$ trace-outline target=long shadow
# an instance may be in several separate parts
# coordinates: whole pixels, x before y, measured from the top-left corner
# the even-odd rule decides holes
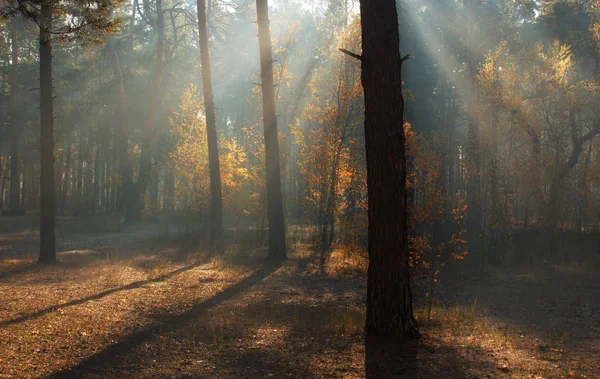
[[[47,307],[38,311],[22,315],[12,319],[0,322],[0,328],[41,317],[49,313],[65,308],[82,304],[90,301],[97,300],[118,292],[140,288],[146,285],[153,283],[161,282],[182,273],[193,269],[203,264],[208,260],[208,255],[199,261],[193,264],[189,265],[183,267],[165,274],[146,280],[133,282],[127,285],[110,289],[90,296],[60,304]],[[30,268],[30,266],[23,268],[26,269]]]
[[[171,260],[178,261],[182,260],[192,251],[197,249],[197,245],[195,246],[191,244],[185,239],[176,239],[169,241],[162,241],[150,238],[125,241],[119,245],[109,245],[109,244],[97,246],[93,249],[81,249],[88,252],[80,254],[70,254],[72,251],[63,244],[57,253],[57,258],[56,267],[70,269],[77,269],[98,260],[103,260],[108,256],[114,256],[118,259],[123,258],[134,258],[145,255],[148,255],[150,250],[155,250],[159,251],[164,248],[176,246],[177,252],[168,256]],[[54,264],[43,264],[37,263],[31,263],[23,264],[5,271],[0,271],[0,282],[19,275],[34,272],[39,268],[53,267]],[[138,249],[134,252],[118,253],[121,251],[116,247],[122,247],[127,244],[140,244],[143,248]],[[5,259],[12,258],[20,258],[14,255],[0,258],[0,262]],[[77,244],[77,241],[71,241],[72,244]],[[116,256],[113,250],[117,251]],[[37,258],[37,253],[33,254]]]
[[[102,366],[110,365],[114,363],[114,359],[119,356],[154,339],[156,335],[161,333],[166,328],[172,328],[180,326],[198,317],[212,308],[246,290],[266,278],[278,269],[282,263],[267,263],[253,274],[210,298],[194,305],[190,310],[182,314],[176,315],[167,315],[158,319],[158,323],[131,334],[122,340],[89,357],[75,366],[55,373],[49,378],[75,378],[77,377],[86,378],[90,372],[98,372]]]
[[[400,340],[395,338],[383,337],[375,337],[367,336],[365,339],[365,379],[372,379],[397,378],[404,378],[408,379],[417,378],[419,373],[418,360],[418,356],[420,345],[420,339]]]

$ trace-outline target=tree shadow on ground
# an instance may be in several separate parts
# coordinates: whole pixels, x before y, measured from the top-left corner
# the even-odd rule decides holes
[[[195,319],[219,304],[235,296],[253,286],[269,276],[279,268],[281,264],[266,264],[254,273],[241,281],[231,286],[214,296],[201,302],[194,304],[191,309],[182,314],[161,316],[157,323],[132,334],[82,361],[75,366],[52,374],[51,378],[83,378],[98,374],[105,370],[109,370],[115,363],[115,357],[125,356],[128,352],[153,340],[165,329],[176,329]]]
[[[365,339],[365,379],[372,379],[395,378],[418,378],[419,372],[418,358],[420,343],[419,339],[402,339],[386,337],[377,337],[367,336]]]
[[[51,279],[43,276],[48,270],[58,270],[67,271],[80,269],[92,264],[108,262],[115,263],[131,260],[141,259],[145,257],[154,257],[171,262],[184,262],[188,256],[194,252],[201,251],[196,244],[194,248],[187,239],[178,239],[166,241],[150,236],[143,239],[127,241],[119,244],[97,244],[92,246],[93,242],[81,241],[75,242],[71,249],[60,248],[57,252],[57,261],[53,263],[32,263],[31,258],[23,258],[28,255],[17,252],[6,254],[0,258],[0,263],[10,261],[9,265],[0,270],[0,282],[5,281],[20,280],[19,276],[26,275],[28,284],[34,284],[37,280],[47,284],[51,282],[61,281],[70,275],[53,275]]]
[[[66,308],[79,305],[90,301],[97,300],[118,292],[136,289],[143,287],[149,284],[161,282],[165,281],[175,276],[198,267],[208,261],[208,255],[204,255],[202,259],[196,262],[165,274],[160,275],[154,278],[133,282],[129,284],[104,291],[82,298],[59,304],[53,305],[37,311],[25,314],[15,318],[0,322],[0,328],[38,318],[55,311]],[[28,270],[28,267],[23,268]]]

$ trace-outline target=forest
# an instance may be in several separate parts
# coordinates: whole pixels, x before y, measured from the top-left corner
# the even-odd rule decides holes
[[[600,0],[0,0],[0,378],[600,378]]]

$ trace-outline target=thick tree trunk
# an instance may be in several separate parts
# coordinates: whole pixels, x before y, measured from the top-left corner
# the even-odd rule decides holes
[[[362,79],[365,101],[365,135],[367,160],[368,208],[368,243],[369,257],[366,330],[369,335],[401,336],[413,337],[418,335],[418,327],[413,314],[409,270],[409,252],[408,248],[405,137],[403,129],[403,101],[401,83],[401,63],[397,12],[395,0],[360,0],[362,34]]]
[[[268,13],[268,0],[257,0],[257,10],[258,32],[260,51],[263,104],[263,115],[266,161],[267,212],[269,228],[269,247],[268,258],[275,261],[287,259],[281,181],[279,147],[276,116],[271,37]]]
[[[222,195],[220,169],[216,122],[216,117],[209,50],[207,19],[205,5],[205,0],[198,0],[199,39],[201,58],[203,91],[206,121],[209,160],[211,205],[210,214],[210,237],[211,243],[220,253],[223,249],[223,227],[222,204]]]
[[[9,110],[9,114],[11,122],[10,149],[10,211],[18,211],[21,207],[21,190],[20,167],[18,152],[20,129],[18,121],[19,119],[16,102],[17,90],[17,82],[19,55],[18,24],[19,20],[16,19],[11,22],[11,47],[12,51],[11,58],[12,62],[10,76]]]
[[[52,77],[52,51],[50,30],[52,30],[52,2],[44,1],[41,6],[39,45],[40,63],[40,114],[41,118],[40,165],[41,172],[40,191],[41,200],[40,215],[40,252],[39,261],[44,262],[52,262],[56,260],[55,237],[55,218],[54,179],[54,123]]]

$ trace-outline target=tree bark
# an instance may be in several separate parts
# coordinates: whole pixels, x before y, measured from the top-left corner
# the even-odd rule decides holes
[[[467,106],[467,141],[466,145],[468,177],[467,180],[467,228],[469,248],[474,255],[480,258],[481,265],[484,261],[484,257],[482,253],[482,218],[481,189],[479,153],[479,121],[476,115],[477,109],[477,93],[476,89],[477,75],[477,69],[474,55],[476,50],[474,43],[475,35],[475,5],[478,0],[469,0],[467,4],[468,19],[467,20],[467,67],[468,71]]]
[[[401,58],[399,48],[398,20],[395,0],[360,0],[362,34],[362,79],[365,101],[365,135],[367,163],[368,205],[368,243],[369,257],[367,303],[366,330],[369,335],[415,337],[419,335],[417,323],[413,315],[409,270],[409,252],[408,248],[405,139],[403,128],[403,101],[401,83]]]
[[[124,211],[125,216],[125,220],[129,221],[135,218],[134,211],[134,203],[137,197],[135,186],[133,180],[133,171],[129,157],[128,148],[128,139],[126,127],[126,100],[122,68],[119,57],[114,47],[114,42],[109,39],[109,48],[113,57],[113,72],[115,79],[117,101],[118,103],[118,126],[115,133],[116,139],[116,147],[119,164],[119,171],[121,179],[121,193],[123,198],[114,207],[119,211]],[[117,203],[115,196],[113,203]],[[113,195],[117,194],[113,189]]]
[[[198,0],[199,40],[201,58],[202,78],[204,102],[206,121],[209,162],[211,207],[210,212],[210,237],[211,245],[216,248],[218,252],[223,252],[223,234],[222,195],[220,169],[216,122],[216,115],[214,99],[210,60],[208,36],[207,17],[205,6],[205,0]]]
[[[52,8],[53,2],[44,1],[41,6],[39,43],[40,65],[40,114],[41,118],[40,165],[41,170],[40,191],[41,202],[40,211],[40,262],[52,262],[56,260],[55,236],[55,228],[54,169],[54,125],[52,75],[52,48],[51,41],[52,19]]]
[[[60,215],[65,215],[65,209],[67,200],[67,196],[70,180],[70,176],[71,168],[70,170],[71,160],[71,148],[72,144],[69,140],[65,153],[65,161],[64,176],[62,188],[60,205],[59,210]]]
[[[287,256],[286,250],[285,231],[281,185],[279,146],[275,105],[275,99],[271,37],[268,13],[268,0],[257,0],[257,17],[261,67],[261,77],[263,101],[263,115],[266,161],[267,212],[269,228],[269,238],[268,259],[276,261],[285,260]]]
[[[12,62],[10,76],[9,110],[9,115],[11,122],[10,149],[10,211],[18,211],[21,207],[21,190],[20,167],[18,152],[19,137],[20,133],[18,119],[19,119],[16,102],[17,90],[17,81],[19,58],[18,22],[18,18],[11,21],[11,47],[12,51],[11,58]]]
[[[155,132],[155,126],[161,86],[162,77],[164,69],[164,23],[163,0],[156,0],[156,26],[157,40],[155,66],[155,72],[153,78],[153,83],[151,97],[148,109],[148,115],[145,126],[140,161],[138,179],[136,185],[136,197],[132,204],[128,198],[128,207],[132,207],[132,211],[126,218],[126,222],[140,222],[144,204],[144,195],[149,182],[152,169],[152,164],[151,160],[153,149],[153,139]]]

